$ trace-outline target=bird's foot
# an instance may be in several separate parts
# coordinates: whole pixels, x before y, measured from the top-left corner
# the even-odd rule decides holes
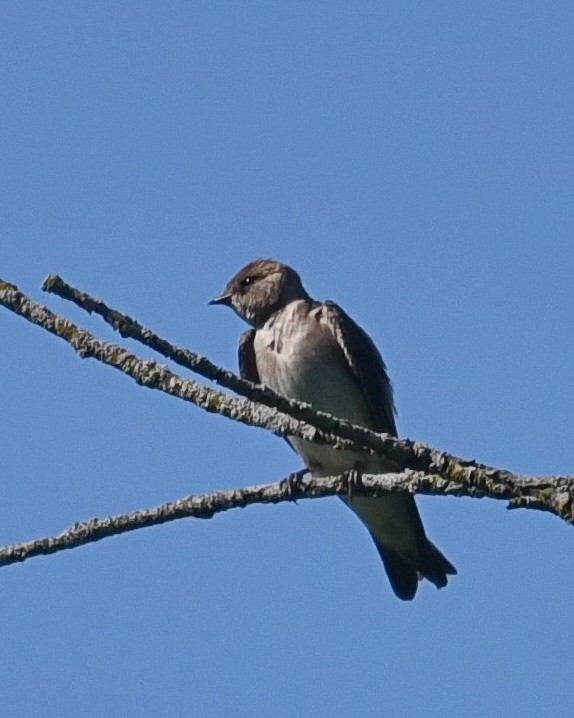
[[[347,484],[347,501],[351,502],[354,490],[355,491],[363,486],[362,477],[362,472],[360,467],[361,466],[357,465],[351,469],[347,470],[343,475],[345,477]]]
[[[292,499],[296,504],[296,497],[301,495],[301,482],[304,476],[308,473],[308,469],[303,469],[292,473],[280,482],[282,486],[285,487],[288,498]]]

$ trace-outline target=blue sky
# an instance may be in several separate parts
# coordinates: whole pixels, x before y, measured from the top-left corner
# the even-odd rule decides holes
[[[0,7],[1,276],[104,338],[119,340],[101,322],[38,288],[50,271],[127,312],[168,338],[234,368],[241,321],[230,312],[206,305],[238,268],[255,257],[274,257],[295,266],[312,296],[338,301],[371,335],[384,354],[395,386],[400,433],[452,452],[524,473],[573,473],[572,414],[574,395],[572,308],[574,303],[572,87],[574,13],[571,2],[240,2],[5,2]],[[418,501],[429,535],[460,570],[443,592],[423,584],[413,604],[395,599],[363,526],[336,498],[232,512],[209,521],[180,521],[1,570],[3,706],[6,716],[312,716],[569,716],[573,655],[574,533],[550,514],[507,510],[499,502],[421,497]],[[180,496],[281,478],[300,465],[283,441],[142,388],[93,360],[80,361],[65,344],[5,311],[0,311],[0,475],[0,542],[4,544],[59,532],[75,521],[152,506]]]

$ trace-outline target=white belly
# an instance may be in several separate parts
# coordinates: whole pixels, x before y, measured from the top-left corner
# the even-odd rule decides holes
[[[281,395],[311,404],[314,408],[359,425],[368,426],[368,415],[365,401],[346,364],[344,356],[330,331],[321,327],[313,312],[293,322],[289,315],[301,310],[295,302],[291,312],[284,311],[281,318],[257,331],[255,336],[254,347],[261,382]],[[296,438],[290,438],[291,443],[314,474],[321,476],[337,474],[354,467],[360,462],[361,454],[357,452],[346,452]]]
[[[369,413],[364,397],[355,380],[342,351],[329,329],[320,324],[314,312],[307,313],[305,302],[293,302],[277,317],[255,333],[254,344],[257,366],[261,382],[281,395],[309,403],[315,408],[355,424],[369,427]],[[389,546],[406,557],[416,556],[417,547],[416,526],[411,523],[412,498],[398,494],[379,498],[357,497],[347,502],[365,523],[380,546]],[[381,473],[385,471],[385,461],[366,453],[337,450],[331,447],[290,437],[290,442],[315,476],[338,475],[349,469],[359,468],[365,473]]]

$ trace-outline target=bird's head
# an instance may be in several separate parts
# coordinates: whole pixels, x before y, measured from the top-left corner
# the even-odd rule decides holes
[[[274,312],[282,308],[294,300],[308,298],[298,274],[287,265],[268,259],[259,259],[250,263],[238,272],[228,283],[220,296],[212,300],[209,304],[230,306],[242,318],[256,328],[261,327]]]

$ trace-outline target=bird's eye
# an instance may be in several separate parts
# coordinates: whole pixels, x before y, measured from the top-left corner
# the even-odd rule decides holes
[[[241,284],[241,287],[247,287],[253,283],[253,277],[249,276],[248,276],[241,280],[240,286]]]

